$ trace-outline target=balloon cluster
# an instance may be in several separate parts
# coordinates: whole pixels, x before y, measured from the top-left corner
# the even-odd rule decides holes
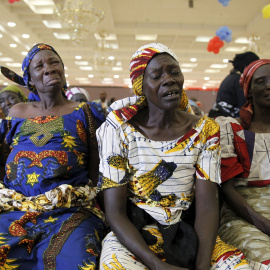
[[[210,40],[208,44],[207,50],[210,52],[213,52],[214,54],[218,54],[220,49],[220,48],[224,46],[224,42],[217,36],[216,36]]]
[[[219,28],[216,32],[216,37],[217,35],[220,39],[221,40],[228,42],[229,42],[233,39],[232,38],[231,36],[232,32],[227,26],[223,26]]]
[[[270,18],[270,4],[269,4],[265,6],[264,6],[262,10],[263,17],[264,19],[269,18]]]
[[[230,0],[217,0],[224,6],[228,6],[228,3],[229,5]]]
[[[21,0],[8,0],[9,3],[12,4],[17,1],[18,2]]]

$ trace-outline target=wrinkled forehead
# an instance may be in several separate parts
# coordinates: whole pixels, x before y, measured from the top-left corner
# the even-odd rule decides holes
[[[166,62],[170,62],[173,65],[179,66],[179,62],[171,55],[165,52],[161,52],[163,53],[158,53],[154,55],[148,63],[146,67],[147,68],[149,66],[161,65]]]
[[[256,78],[261,77],[270,76],[270,64],[265,64],[263,65],[258,67],[254,73],[253,75],[253,79]]]

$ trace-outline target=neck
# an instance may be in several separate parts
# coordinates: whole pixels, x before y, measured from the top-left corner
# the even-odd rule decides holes
[[[61,91],[57,94],[50,94],[38,93],[41,100],[40,102],[41,106],[41,110],[49,110],[55,107],[60,106],[61,106],[67,103],[67,99],[64,98]]]
[[[149,126],[153,126],[163,128],[168,128],[173,126],[177,124],[178,123],[177,119],[178,109],[165,111],[167,110],[161,110],[156,108],[154,109],[150,107],[148,107],[148,114],[145,120],[146,120]]]

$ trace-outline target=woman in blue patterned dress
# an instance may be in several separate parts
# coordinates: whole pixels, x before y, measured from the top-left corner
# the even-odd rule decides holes
[[[66,87],[63,62],[57,52],[51,46],[44,44],[37,44],[29,52],[23,62],[22,68],[24,73],[22,78],[7,68],[1,67],[2,74],[15,82],[25,86],[39,96],[40,101],[17,104],[10,109],[9,115],[2,123],[2,129],[6,134],[5,142],[12,147],[6,163],[6,174],[4,181],[0,183],[0,269],[92,269],[96,269],[101,248],[100,244],[104,233],[103,213],[97,208],[95,186],[97,182],[99,158],[95,131],[104,118],[92,103],[79,103],[67,100],[64,94]]]

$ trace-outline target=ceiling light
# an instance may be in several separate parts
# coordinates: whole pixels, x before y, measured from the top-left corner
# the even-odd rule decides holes
[[[108,59],[110,60],[114,60],[116,58],[113,56],[109,56]]]
[[[29,34],[24,34],[23,33],[22,38],[28,39],[30,36]]]
[[[118,66],[122,66],[122,63],[119,61],[117,61],[115,65]]]
[[[145,41],[154,40],[154,42],[157,38],[157,34],[151,35],[141,35],[137,34],[135,37],[136,40]]]
[[[208,87],[204,86],[201,88],[205,89]]]
[[[68,76],[68,74],[65,74],[66,79]]]
[[[196,62],[197,60],[197,58],[190,58],[191,63],[192,62]]]
[[[65,33],[55,33],[54,31],[53,35],[58,39],[69,40],[70,39],[70,35]]]
[[[250,42],[250,40],[246,37],[241,37],[237,38],[234,42],[236,43],[245,44],[249,44]]]
[[[112,71],[122,71],[124,69],[121,67],[114,67],[113,66]]]
[[[212,37],[204,36],[197,36],[195,40],[197,42],[209,42],[210,40],[211,38],[212,40]]]
[[[17,44],[10,44],[10,47],[15,48],[17,47]]]
[[[75,61],[75,64],[81,66],[85,66],[89,65],[89,62],[87,61]]]
[[[219,73],[220,71],[220,69],[207,69],[203,72],[208,73]]]
[[[89,37],[90,33],[94,32],[98,25],[104,18],[104,11],[95,7],[92,2],[92,0],[82,0],[78,1],[70,0],[65,0],[62,6],[58,6],[56,13],[62,25],[66,28],[70,35],[73,42],[77,44],[83,41]]]
[[[40,0],[38,1],[34,0],[24,0],[24,1],[31,9],[34,13],[39,14],[53,14],[56,7],[53,0]]]
[[[209,68],[214,68],[221,69],[219,68],[223,69],[221,68],[227,68],[228,65],[226,64],[213,64],[209,66],[211,67]]]
[[[204,80],[209,80],[211,78],[207,77],[204,77]]]
[[[6,63],[7,66],[12,67],[20,67],[23,65],[20,63]]]
[[[225,51],[230,52],[240,52],[244,51],[247,47],[246,46],[240,47],[230,47],[232,46],[228,47],[225,49]]]
[[[184,63],[180,64],[181,67],[190,68],[195,67],[199,64],[195,63]]]
[[[43,24],[48,28],[59,29],[63,28],[62,27],[61,23],[58,21],[54,21],[42,20]]]
[[[93,78],[95,76],[93,74],[89,74],[88,76],[89,78]]]
[[[6,24],[10,27],[15,27],[16,25],[16,23],[14,22],[9,22]]]
[[[118,75],[114,75],[114,78],[117,79],[121,76]]]
[[[4,82],[3,85],[5,85],[5,86],[9,84],[6,82]]]
[[[228,63],[229,61],[229,59],[223,59],[224,64],[225,63]]]
[[[4,35],[0,34],[0,38],[4,37],[2,36]]]
[[[191,68],[182,68],[182,70],[181,68],[182,72],[192,72],[194,70]]]
[[[185,80],[185,83],[196,83],[198,81],[196,80]]]
[[[0,62],[12,62],[15,61],[11,58],[7,57],[0,57]]]
[[[82,56],[75,56],[75,59],[79,60],[82,59]]]
[[[75,80],[82,81],[88,81],[88,78],[82,77],[75,77]]]
[[[80,66],[78,67],[82,70],[92,70],[94,69],[90,66]]]

